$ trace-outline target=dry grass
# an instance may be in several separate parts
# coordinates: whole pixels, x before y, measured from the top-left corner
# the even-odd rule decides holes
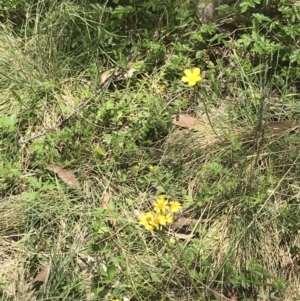
[[[2,237],[0,240],[0,262],[1,266],[0,275],[1,283],[1,294],[2,300],[25,300],[23,301],[35,300],[29,290],[27,275],[28,277],[27,262],[31,254],[25,245],[27,236],[19,237],[19,241],[16,241],[8,236],[9,237]]]
[[[79,113],[74,115],[75,122],[62,129],[57,126],[61,120],[75,111],[90,85],[81,75],[76,78],[60,78],[53,83],[49,66],[43,62],[44,56],[36,49],[37,41],[16,39],[13,34],[2,29],[0,33],[0,66],[6,70],[6,75],[1,74],[1,111],[7,114],[16,113],[20,121],[14,135],[1,149],[11,147],[15,141],[24,142],[6,153],[23,173],[3,194],[0,204],[0,262],[1,296],[5,301],[54,300],[91,300],[98,298],[90,290],[99,284],[108,289],[103,301],[115,298],[114,292],[140,300],[166,298],[170,300],[210,300],[210,294],[203,284],[226,293],[225,284],[230,280],[238,292],[239,300],[243,298],[264,301],[272,294],[281,300],[290,301],[299,293],[297,265],[299,260],[297,250],[300,246],[298,235],[298,202],[299,188],[298,157],[291,157],[290,152],[297,150],[298,140],[292,141],[288,133],[266,135],[263,145],[258,152],[258,140],[252,126],[244,119],[232,118],[230,107],[220,106],[209,111],[209,117],[204,113],[195,114],[201,126],[194,130],[174,128],[164,140],[159,179],[149,176],[145,169],[150,158],[145,159],[138,148],[128,167],[110,164],[124,158],[114,154],[115,148],[119,145],[126,152],[127,137],[117,145],[107,143],[111,134],[129,128],[132,120],[140,118],[137,112],[124,113],[129,121],[121,130],[100,126]],[[184,205],[183,217],[207,220],[199,225],[178,228],[164,236],[157,233],[146,233],[139,227],[136,212],[144,211],[163,188]],[[167,100],[160,109],[163,114],[170,104],[189,92],[180,92],[168,95],[158,92],[160,76],[159,72],[148,77],[138,90],[146,100],[150,93],[153,99],[166,96]],[[63,161],[75,170],[82,189],[74,190],[43,168],[49,163],[57,163]],[[112,215],[98,211],[107,189],[112,189],[113,217],[117,224],[111,224]],[[37,274],[45,266],[51,269],[40,290],[32,291],[30,285]],[[80,264],[76,259],[89,251],[98,270]],[[107,280],[103,271],[114,263],[116,267],[116,278]],[[89,148],[107,147],[107,156],[91,153]],[[175,245],[169,245],[168,240],[176,232],[182,235]],[[31,176],[44,185],[31,185],[26,180]],[[74,138],[79,133],[87,134],[87,140]],[[28,54],[30,49],[39,57],[36,61]],[[125,94],[125,90],[115,96],[118,101]],[[247,286],[239,279],[248,275]],[[270,278],[263,278],[264,270],[268,271]],[[102,103],[96,103],[96,110],[101,110]],[[72,140],[67,148],[64,138]],[[91,245],[99,247],[98,251],[91,250]],[[92,134],[84,132],[89,125]],[[78,156],[76,147],[84,150]],[[31,196],[38,191],[37,199]],[[53,129],[48,136],[47,129]]]
[[[0,213],[1,217],[0,222],[0,234],[8,235],[10,233],[17,233],[19,228],[21,231],[24,226],[24,224],[26,221],[26,217],[24,211],[25,209],[23,204],[22,203],[22,197],[23,196],[20,195],[16,196],[10,196],[2,199],[0,203]]]
[[[226,280],[226,275],[222,275],[224,267],[230,264],[237,275],[242,274],[248,269],[253,269],[253,260],[255,260],[270,273],[270,279],[281,277],[290,281],[289,294],[281,295],[282,300],[290,300],[291,296],[298,293],[297,259],[292,248],[300,244],[296,235],[283,244],[284,226],[280,224],[280,215],[286,208],[285,192],[289,191],[289,199],[296,184],[287,184],[284,180],[295,176],[292,170],[284,166],[279,171],[286,170],[278,185],[265,199],[261,199],[258,207],[254,204],[247,206],[244,199],[240,200],[233,195],[237,193],[238,185],[233,185],[232,190],[216,192],[212,200],[201,205],[193,205],[185,210],[184,216],[198,218],[205,215],[211,220],[201,226],[194,238],[188,242],[183,241],[187,252],[190,246],[196,248],[200,245],[206,247],[198,253],[203,258],[214,258],[205,281],[212,287],[219,287],[218,282]],[[155,284],[148,282],[149,275],[144,270],[150,270],[154,273],[170,279],[159,290],[162,295],[182,300],[193,300],[193,288],[186,273],[200,269],[197,262],[186,260],[191,271],[187,271],[181,262],[184,251],[179,255],[172,258],[172,268],[166,270],[157,263],[166,260],[165,255],[168,249],[156,234],[149,239],[137,225],[134,208],[144,210],[153,197],[153,192],[140,191],[140,196],[132,194],[133,201],[118,206],[119,215],[114,234],[118,247],[113,251],[123,253],[126,264],[126,271],[119,271],[126,274],[133,292],[141,298],[151,294],[157,289]],[[182,161],[184,169],[181,177],[185,177],[189,196],[196,199],[198,192],[211,182],[211,173],[205,174],[205,178],[198,178],[202,170],[213,158],[222,157],[231,148],[231,141],[241,142],[242,148],[254,143],[253,133],[244,128],[235,128],[227,121],[226,114],[222,109],[220,115],[215,112],[209,122],[205,115],[200,116],[204,126],[197,131],[181,130],[176,129],[167,137],[165,145],[165,154],[171,153]],[[58,262],[63,262],[69,256],[70,263],[88,244],[91,235],[86,225],[86,218],[82,211],[86,210],[94,201],[99,202],[103,193],[96,189],[104,190],[105,186],[99,179],[92,182],[95,170],[90,166],[82,171],[82,180],[90,203],[73,207],[72,202],[61,188],[42,197],[46,198],[37,208],[48,211],[43,214],[39,213],[38,219],[51,221],[34,230],[43,233],[53,227],[56,235],[51,248],[43,248],[40,252],[45,265],[49,264],[50,253],[55,250]],[[3,296],[9,300],[34,300],[34,293],[28,290],[28,284],[36,276],[28,271],[32,268],[27,262],[34,255],[27,251],[23,240],[8,237],[1,241],[2,264],[5,268],[0,276],[8,285],[3,292]],[[1,205],[0,212],[3,212],[0,227],[2,233],[16,233],[17,229],[24,227],[24,223],[34,222],[26,219],[20,195],[7,197]],[[235,162],[224,160],[230,171],[229,175],[222,175],[217,181],[226,183],[239,173],[246,184],[253,175],[257,156],[253,147],[244,152],[247,156],[242,157],[242,161]],[[267,146],[262,149],[263,155],[260,164],[261,168],[256,176],[266,177],[269,167],[281,160],[272,161]],[[78,269],[77,274],[86,290],[86,298],[92,300],[93,296],[90,291],[93,276],[90,272],[81,274]],[[267,286],[254,286],[252,292],[244,291],[245,296],[254,296],[271,293]],[[172,285],[170,273],[176,276],[183,286]],[[72,255],[67,255],[65,245],[69,245],[72,240]],[[63,269],[65,273],[76,272],[67,264]],[[140,296],[140,283],[149,284]],[[229,139],[226,132],[231,125],[231,138]],[[278,152],[283,159],[287,160],[285,152]],[[113,195],[119,197],[120,186]],[[128,240],[132,233],[136,236],[134,240]],[[277,139],[272,136],[268,144]],[[176,229],[180,233],[184,233],[185,229]],[[252,184],[253,192],[255,193],[256,186]],[[216,126],[212,131],[210,123]],[[70,222],[70,216],[77,217]],[[123,189],[132,192],[127,186]],[[49,235],[54,238],[51,229]],[[255,300],[266,300],[262,297]],[[219,134],[224,140],[220,141]],[[47,205],[50,199],[52,204]]]
[[[225,176],[223,180],[227,183],[239,175],[242,185],[232,185],[229,191],[216,194],[211,202],[201,208],[201,216],[208,210],[207,214],[213,221],[207,225],[208,232],[201,237],[208,250],[203,256],[212,256],[214,260],[213,271],[221,271],[223,266],[229,263],[242,275],[246,270],[252,271],[254,259],[269,272],[270,279],[280,277],[291,282],[291,291],[299,294],[297,266],[298,262],[294,249],[299,245],[297,235],[293,236],[285,243],[284,225],[281,224],[283,212],[290,206],[296,206],[295,202],[287,205],[288,200],[294,199],[295,195],[291,190],[292,186],[299,182],[295,168],[298,163],[298,157],[292,160],[288,155],[288,151],[294,149],[293,142],[289,146],[276,143],[284,139],[289,142],[290,130],[277,133],[276,130],[266,132],[263,147],[257,152],[255,132],[252,127],[239,127],[232,124],[226,116],[225,110],[221,108],[220,113],[212,112],[210,122],[204,114],[197,118],[204,125],[195,131],[175,129],[169,136],[166,143],[166,153],[174,151],[180,156],[184,167],[187,172],[188,193],[190,197],[194,197],[206,185],[210,185],[210,174],[206,174],[206,178],[199,178],[202,168],[216,157],[221,158],[232,148],[232,143],[239,143],[244,155],[238,160],[223,161],[229,169],[231,176]],[[256,194],[261,181],[267,181],[272,188],[272,182],[277,184],[273,189],[269,188],[265,198],[248,207],[242,194],[251,188],[252,194]],[[271,289],[260,287],[257,292],[262,296],[259,300],[265,300],[264,296],[270,294]],[[291,293],[281,295],[281,300],[290,300]],[[189,212],[194,212],[194,217],[200,217],[197,213],[197,206],[193,206],[194,210],[190,208]],[[242,193],[240,201],[234,196]],[[269,151],[276,145],[276,151]],[[224,254],[227,254],[228,258],[224,260]],[[269,174],[272,167],[273,173]],[[222,178],[216,180],[222,182]]]

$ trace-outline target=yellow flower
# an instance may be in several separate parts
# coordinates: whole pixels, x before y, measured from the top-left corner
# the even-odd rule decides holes
[[[114,299],[111,301],[121,301],[118,299]]]
[[[165,200],[165,195],[159,195],[157,199],[158,200]]]
[[[160,229],[160,226],[165,226],[167,221],[166,220],[165,216],[160,214],[157,214],[154,218],[152,222],[152,226],[156,228],[156,229]]]
[[[149,165],[148,168],[150,172],[154,172],[154,166],[153,165]]]
[[[164,92],[166,89],[166,85],[162,84],[160,85],[158,85],[158,91],[160,92]]]
[[[179,202],[175,201],[171,201],[170,204],[170,206],[171,212],[175,213],[179,211],[181,208],[181,204]]]
[[[171,224],[173,221],[173,217],[172,213],[169,213],[165,215],[166,222],[167,224]]]
[[[172,246],[173,245],[177,242],[176,241],[172,236],[169,240],[169,242]]]
[[[153,206],[154,206],[154,210],[158,213],[164,213],[168,208],[168,203],[165,199],[165,196],[164,195],[160,195],[157,199]]]
[[[144,226],[146,230],[151,231],[155,230],[154,229],[154,226],[153,226],[149,224],[148,224]]]
[[[191,86],[194,86],[197,82],[202,80],[202,78],[200,74],[200,68],[195,68],[191,69],[185,69],[184,72],[185,76],[182,77],[181,81],[186,82]]]
[[[140,224],[144,226],[146,230],[152,231],[155,228],[152,225],[154,218],[154,217],[153,213],[149,212],[146,213],[141,215],[140,218]]]

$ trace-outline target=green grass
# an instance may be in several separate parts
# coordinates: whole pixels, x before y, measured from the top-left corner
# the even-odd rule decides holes
[[[299,154],[299,124],[291,131],[268,130],[267,125],[274,121],[299,119],[299,79],[297,28],[297,11],[284,4],[257,4],[256,8],[278,9],[276,22],[263,10],[259,16],[249,1],[243,1],[234,7],[220,7],[222,18],[200,25],[192,1],[142,2],[128,1],[98,5],[90,1],[56,1],[11,2],[0,16],[4,20],[15,20],[1,25],[0,38],[0,299],[6,301],[53,300],[170,300],[195,301],[218,300],[299,300],[299,191],[300,187]],[[182,204],[183,209],[174,225],[159,231],[147,232],[139,223],[139,215],[149,210],[157,196],[162,193]],[[180,82],[184,68],[199,66],[206,74],[194,89]],[[171,122],[177,113],[194,115],[201,125],[195,130],[177,127]],[[183,218],[194,219],[188,225],[182,225]],[[247,7],[242,19],[239,9]],[[149,165],[154,165],[154,172],[149,171]],[[288,23],[285,18],[288,14],[291,18]]]

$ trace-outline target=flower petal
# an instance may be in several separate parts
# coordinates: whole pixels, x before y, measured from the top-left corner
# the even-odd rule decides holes
[[[189,81],[188,77],[184,76],[183,76],[181,80],[181,81],[186,82],[188,82]]]
[[[170,204],[171,208],[171,212],[175,213],[179,211],[182,207],[180,203],[176,201],[171,201]]]
[[[173,221],[173,215],[170,213],[169,213],[165,216],[166,222],[167,223],[171,224]]]
[[[161,215],[159,217],[158,215],[159,223],[159,224],[165,226],[167,221],[166,220],[165,216]]]
[[[200,74],[200,68],[196,67],[195,68],[194,67],[192,72],[194,76],[199,76]]]
[[[185,68],[184,73],[186,76],[187,77],[188,77],[192,76],[193,72],[192,73],[191,69],[186,69]]]
[[[147,224],[146,226],[145,224],[145,229],[149,231],[153,231],[154,229],[155,228],[151,225]]]
[[[165,196],[163,193],[162,195],[160,195],[157,197],[157,201],[160,200],[164,201],[165,200]]]

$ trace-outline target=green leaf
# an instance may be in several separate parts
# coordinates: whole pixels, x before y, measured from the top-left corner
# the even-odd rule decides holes
[[[97,152],[97,153],[103,156],[106,156],[107,153],[105,149],[103,148],[105,147],[100,147],[102,146],[98,147],[94,150]]]
[[[39,198],[40,194],[39,192],[29,192],[25,194],[20,198],[23,200],[31,201],[33,200],[37,200],[35,199]]]
[[[107,271],[108,277],[111,281],[114,277],[116,272],[116,268],[115,265],[111,265],[109,267],[108,265]]]
[[[91,246],[92,251],[95,252],[99,252],[101,249],[99,245],[100,244],[96,244],[94,242]]]
[[[268,17],[262,14],[256,13],[255,12],[252,16],[260,23],[264,22],[262,21],[271,22],[271,19]]]
[[[0,175],[9,175],[10,173],[7,169],[3,168],[0,167]]]
[[[0,128],[4,128],[9,132],[13,132],[15,129],[15,124],[17,123],[17,119],[15,114],[11,114],[13,115],[2,115],[0,118]]]

